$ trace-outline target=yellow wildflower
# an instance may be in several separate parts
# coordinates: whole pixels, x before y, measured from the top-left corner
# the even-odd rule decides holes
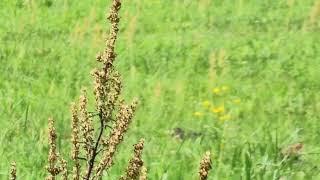
[[[242,101],[238,98],[236,99],[235,99],[232,101],[236,104],[238,104]]]
[[[225,110],[224,106],[218,106],[220,107],[215,107],[210,110],[214,113],[223,113]]]
[[[218,111],[219,113],[218,108],[212,108],[211,112],[212,111],[214,113],[218,113]]]
[[[220,94],[221,90],[221,89],[217,87],[215,88],[211,91],[215,94]]]
[[[203,116],[203,113],[199,112],[194,112],[193,116],[194,114],[194,116],[199,117]]]
[[[205,101],[203,101],[202,105],[207,108],[208,107],[212,106],[211,105],[211,102],[207,100]]]
[[[229,89],[229,87],[227,86],[222,86],[222,90],[224,91],[228,91]]]
[[[231,119],[231,115],[227,114],[221,116],[220,115],[219,120],[223,121],[230,120]]]

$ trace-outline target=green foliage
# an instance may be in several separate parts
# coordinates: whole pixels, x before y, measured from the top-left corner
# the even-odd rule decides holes
[[[146,138],[144,157],[150,179],[196,179],[199,160],[205,151],[210,150],[214,157],[209,179],[278,179],[282,177],[290,179],[319,179],[320,150],[318,145],[320,124],[320,64],[319,21],[310,28],[306,28],[314,0],[297,1],[290,5],[284,0],[275,1],[235,0],[165,0],[161,1],[145,0],[124,0],[121,15],[120,36],[117,47],[118,57],[117,65],[123,76],[125,98],[139,97],[141,102],[132,127],[124,144],[134,144],[141,136]],[[84,86],[90,87],[91,78],[89,74],[95,63],[95,53],[102,49],[104,41],[106,1],[83,0],[79,1],[61,0],[0,0],[0,97],[0,179],[5,179],[9,173],[10,161],[15,160],[17,164],[17,172],[19,179],[42,179],[45,175],[44,165],[47,159],[47,120],[49,116],[55,117],[59,140],[58,145],[66,147],[62,154],[68,157],[70,136],[70,120],[69,105],[79,94],[79,90]],[[227,106],[233,115],[231,119],[221,123],[216,116],[194,116],[194,112],[202,110],[202,101],[209,100],[215,103],[213,88],[226,86],[230,88],[226,99],[238,98],[242,101],[235,106]],[[118,174],[124,169],[131,153],[130,148],[126,149],[121,146],[122,154],[116,158],[111,174]],[[304,146],[298,158],[287,159],[280,150],[300,141]],[[215,70],[216,75],[214,79],[210,78],[212,55],[216,55],[217,60],[221,51],[225,51],[224,63]],[[186,135],[182,138],[174,138],[174,128],[181,128]],[[117,178],[110,175],[110,179]]]

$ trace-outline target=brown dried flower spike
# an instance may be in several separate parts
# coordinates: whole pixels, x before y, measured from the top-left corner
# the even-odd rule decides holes
[[[14,162],[11,163],[10,176],[10,180],[16,180],[16,163]]]
[[[76,180],[80,180],[80,168],[81,168],[79,159],[80,151],[80,145],[79,143],[80,139],[79,135],[80,131],[79,124],[78,110],[76,104],[72,104],[71,110],[72,114],[72,132],[71,136],[72,148],[72,152],[71,157],[74,162],[73,173],[73,179]]]
[[[135,99],[130,106],[120,100],[122,85],[120,74],[113,65],[116,58],[115,46],[119,29],[119,12],[121,5],[120,0],[112,0],[112,5],[107,18],[110,22],[111,26],[104,51],[97,56],[98,62],[102,63],[101,68],[94,69],[92,74],[94,78],[94,87],[93,91],[95,98],[95,107],[93,111],[89,111],[88,104],[89,102],[86,91],[83,91],[77,103],[72,104],[71,111],[71,125],[72,129],[71,140],[72,145],[71,158],[71,163],[66,161],[60,157],[56,143],[57,136],[53,119],[49,118],[49,149],[48,164],[46,168],[48,172],[47,180],[54,180],[58,178],[68,180],[68,175],[67,163],[72,169],[71,179],[76,180],[93,180],[102,179],[104,171],[108,170],[113,164],[113,159],[117,152],[118,145],[123,142],[124,136],[128,129],[134,115],[137,104]],[[138,177],[143,163],[141,159],[141,155],[143,147],[143,140],[135,146],[135,155],[130,164],[127,170],[127,179],[133,177]],[[15,179],[15,165],[11,172],[11,179]]]
[[[86,180],[101,179],[104,171],[108,170],[113,164],[113,157],[117,151],[117,147],[123,140],[125,134],[131,122],[138,102],[134,101],[131,105],[127,105],[123,102],[119,101],[122,85],[119,72],[116,69],[113,64],[116,58],[115,45],[119,29],[118,27],[120,18],[119,15],[121,4],[120,0],[113,0],[109,15],[107,17],[111,24],[109,36],[106,41],[106,46],[104,51],[97,56],[97,60],[102,63],[102,67],[94,70],[92,74],[94,78],[94,92],[96,104],[94,113],[88,110],[88,100],[86,91],[83,91],[79,99],[78,105],[73,104],[71,109],[72,115],[72,133],[71,140],[72,146],[71,159],[73,160],[72,179],[77,180],[83,179]],[[66,162],[62,160],[58,160],[58,155],[55,142],[56,138],[55,130],[53,126],[53,120],[49,120],[49,142],[50,146],[48,171],[50,175],[47,179],[54,179],[60,172],[64,179],[68,179],[68,172],[66,168]],[[59,166],[56,165],[58,161]]]
[[[206,180],[208,178],[208,174],[212,167],[212,164],[210,156],[210,152],[208,150],[205,155],[201,161],[200,166],[199,174],[200,180]]]
[[[114,154],[116,153],[117,147],[122,141],[124,135],[128,128],[129,124],[130,124],[133,117],[133,115],[135,111],[137,103],[135,100],[130,107],[124,104],[121,105],[117,116],[117,120],[110,134],[108,139],[104,141],[104,146],[108,147],[107,148],[103,155],[103,157],[99,164],[97,168],[96,175],[97,177],[101,177],[103,172],[103,171],[108,169],[112,166],[113,158]]]
[[[48,121],[49,123],[49,139],[48,137],[49,143],[49,149],[48,164],[46,168],[49,173],[49,177],[48,175],[46,179],[49,180],[55,180],[58,174],[62,173],[62,175],[63,179],[67,179],[68,172],[67,169],[67,163],[64,159],[60,157],[57,149],[56,142],[57,136],[56,131],[54,127],[54,120],[51,118],[50,117]]]
[[[126,175],[121,177],[120,180],[138,180],[140,176],[142,173],[143,161],[141,155],[142,157],[142,153],[144,146],[144,141],[142,138],[138,143],[134,145],[134,155],[130,161],[126,171]]]
[[[54,126],[54,120],[51,118],[50,117],[48,121],[49,127],[49,139],[48,137],[49,143],[49,151],[48,162],[47,171],[51,174],[46,178],[49,180],[54,180],[56,176],[60,173],[59,168],[56,167],[56,165],[58,157],[57,149],[56,145],[56,141],[57,135]]]

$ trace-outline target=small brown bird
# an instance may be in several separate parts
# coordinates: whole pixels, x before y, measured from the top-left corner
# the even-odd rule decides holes
[[[171,133],[171,136],[177,139],[183,140],[188,139],[195,139],[203,135],[201,132],[192,131],[188,131],[178,127],[176,128],[174,128]]]

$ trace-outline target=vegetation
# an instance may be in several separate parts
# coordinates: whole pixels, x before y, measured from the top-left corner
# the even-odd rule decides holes
[[[130,1],[124,0],[120,15],[121,19],[118,43],[116,49],[119,61],[114,63],[123,78],[123,96],[126,101],[138,96],[140,102],[133,121],[124,141],[119,147],[120,152],[114,159],[115,164],[106,175],[111,179],[117,179],[127,167],[127,162],[132,156],[132,148],[127,148],[128,144],[135,144],[141,137],[145,138],[143,155],[144,165],[148,170],[148,179],[194,179],[198,176],[199,164],[204,152],[210,150],[212,158],[212,168],[208,179],[320,179],[319,166],[320,161],[319,150],[320,106],[319,59],[320,1],[309,0],[301,1],[289,0],[267,1],[239,0],[235,1],[225,0],[170,0],[158,1],[136,0]],[[71,130],[69,110],[70,102],[75,101],[82,87],[92,87],[91,79],[88,75],[96,65],[93,59],[103,43],[106,1],[30,0],[1,0],[0,5],[0,100],[0,179],[6,179],[11,173],[22,179],[43,179],[47,176],[45,168],[49,149],[47,140],[48,130],[47,117],[54,117],[57,134],[57,145],[62,155],[68,156],[71,149]],[[94,94],[88,93],[88,99],[94,101]],[[211,166],[200,166],[200,176],[202,170]],[[16,160],[9,171],[11,160]],[[94,109],[93,104],[88,104],[90,109]]]

